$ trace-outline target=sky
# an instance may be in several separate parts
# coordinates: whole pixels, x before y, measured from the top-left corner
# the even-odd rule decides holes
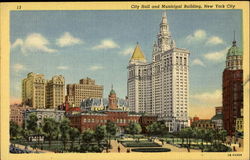
[[[104,97],[107,97],[112,85],[112,83],[118,97],[123,98],[127,95],[127,66],[137,42],[139,43],[146,57],[148,62],[152,62],[152,46],[159,31],[159,26],[163,10],[116,10],[112,11],[106,10],[93,10],[91,11],[84,10],[80,11],[11,11],[10,32],[10,91],[11,103],[17,102],[21,102],[21,81],[31,72],[44,74],[46,79],[50,79],[55,75],[64,75],[66,84],[79,83],[80,79],[88,77],[96,80],[96,84],[104,86]],[[202,118],[211,118],[215,112],[214,106],[222,106],[222,73],[225,66],[225,59],[227,51],[232,45],[234,29],[237,45],[242,47],[242,14],[241,10],[167,10],[167,18],[171,34],[178,48],[184,48],[190,51],[189,71],[190,91],[190,109],[189,116],[193,117],[196,115]]]

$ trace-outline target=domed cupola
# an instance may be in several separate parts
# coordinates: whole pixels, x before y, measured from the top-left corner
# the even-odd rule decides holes
[[[242,50],[236,45],[236,41],[234,37],[234,41],[232,42],[232,46],[228,51],[226,61],[226,68],[230,70],[235,70],[242,69]]]

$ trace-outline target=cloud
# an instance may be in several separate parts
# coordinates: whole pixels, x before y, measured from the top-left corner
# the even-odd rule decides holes
[[[192,65],[199,65],[205,67],[205,64],[199,59],[197,58],[192,61]]]
[[[219,38],[221,37],[216,36],[212,36],[207,40],[206,45],[214,45],[223,44],[224,43],[223,39]]]
[[[16,40],[11,46],[12,49],[19,47],[20,47],[22,53],[26,54],[29,53],[37,52],[52,53],[57,52],[57,50],[49,48],[48,46],[50,43],[46,38],[39,33],[31,33],[33,34],[29,34],[24,40],[20,38],[16,39]]]
[[[222,101],[222,93],[221,89],[218,89],[212,92],[207,92],[199,93],[192,95],[190,95],[190,98],[195,101],[198,101],[203,104],[209,104],[211,106],[217,106],[221,105]]]
[[[83,43],[84,42],[80,39],[72,36],[69,32],[65,32],[61,37],[56,40],[56,45],[57,45],[61,47],[71,46],[74,45]]]
[[[19,38],[17,39],[16,40],[11,46],[11,48],[15,48],[23,45],[23,40]]]
[[[100,65],[94,65],[90,67],[89,70],[93,71],[100,70],[104,69],[104,67]]]
[[[186,41],[189,43],[200,41],[206,39],[207,35],[205,30],[197,29],[199,30],[196,30],[193,34],[189,35],[186,37]]]
[[[207,60],[216,61],[221,62],[219,61],[224,61],[226,56],[227,50],[228,52],[229,47],[228,47],[224,49],[219,51],[213,52],[208,53],[204,54],[204,56]]]
[[[127,56],[125,55],[131,55],[133,53],[134,49],[133,47],[128,47],[130,48],[127,48],[121,51],[120,54]]]
[[[14,72],[17,72],[21,71],[26,70],[26,67],[24,65],[20,64],[14,64],[12,68],[13,68]]]
[[[62,70],[68,70],[70,68],[67,66],[57,66],[57,69]]]
[[[104,39],[106,40],[102,40],[100,44],[93,47],[93,49],[108,49],[119,48],[120,46],[115,42],[111,39]]]

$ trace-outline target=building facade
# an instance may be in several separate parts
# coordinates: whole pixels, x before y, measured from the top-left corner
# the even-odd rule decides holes
[[[147,63],[146,59],[138,44],[137,45],[129,62],[128,69],[128,79],[127,84],[128,102],[130,110],[136,112],[143,112],[159,116],[159,120],[165,120],[169,131],[176,131],[188,125],[189,84],[189,51],[185,49],[177,48],[169,30],[169,26],[167,20],[166,14],[164,11],[160,25],[160,31],[157,37],[157,42],[153,44],[152,63]]]
[[[65,116],[65,112],[64,110],[50,109],[30,109],[32,110],[27,110],[25,111],[23,117],[24,115],[24,122],[26,122],[27,118],[28,120],[30,114],[32,114],[32,113],[36,115],[38,119],[37,124],[40,126],[42,126],[43,120],[46,118],[52,118],[56,120],[58,122],[62,120]]]
[[[191,126],[196,128],[211,129],[216,129],[216,124],[210,120],[200,120],[193,122]]]
[[[113,90],[113,86],[110,92],[109,96],[108,100],[109,98],[109,102],[108,109],[111,110],[117,110],[118,108],[117,99],[115,91]]]
[[[82,132],[88,129],[96,130],[95,129],[96,127],[102,125],[106,125],[107,122],[110,121],[115,123],[118,128],[119,126],[120,133],[124,132],[124,127],[128,126],[129,123],[139,123],[139,121],[140,115],[134,114],[129,114],[128,112],[124,111],[108,110],[108,111],[88,112],[84,112],[77,114],[70,114],[66,116],[70,119],[71,125],[71,126],[77,128]]]
[[[238,118],[242,118],[241,111],[243,107],[243,80],[242,59],[242,52],[240,48],[236,45],[236,41],[234,39],[232,46],[228,51],[226,59],[226,67],[223,72],[223,125],[225,130],[227,130],[228,134],[232,136],[235,132],[236,128],[236,119]]]
[[[65,81],[63,76],[59,75],[60,76],[53,76],[52,79],[47,82],[46,89],[46,107],[49,108],[55,108],[62,104],[64,101],[65,103]]]
[[[28,109],[32,109],[28,106],[19,104],[12,104],[14,105],[10,105],[10,121],[12,121],[16,123],[17,125],[22,126],[24,121],[23,112],[24,112]]]
[[[34,108],[45,108],[46,90],[46,81],[43,74],[38,74],[34,73],[30,72],[32,73],[28,73],[27,78],[23,79],[22,82],[22,102],[25,104],[30,106]]]
[[[61,75],[57,76],[53,76],[51,80],[49,81],[46,80],[43,74],[37,74],[32,72],[27,75],[27,78],[23,79],[22,84],[22,102],[23,104],[31,106],[33,108],[55,108],[65,102],[65,91],[64,93],[65,88],[65,84],[64,77]]]
[[[237,132],[242,134],[243,136],[244,128],[243,114],[243,107],[241,110],[241,117],[238,117],[236,120],[236,130]]]
[[[83,99],[92,98],[102,98],[103,94],[103,86],[95,84],[95,80],[88,78],[84,79],[81,79],[79,82],[79,84],[68,84],[67,86],[67,90],[66,101],[72,106],[77,106],[79,107]]]

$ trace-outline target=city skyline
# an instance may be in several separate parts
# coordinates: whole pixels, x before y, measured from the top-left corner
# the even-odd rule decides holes
[[[111,84],[113,84],[119,98],[123,98],[127,95],[126,90],[127,71],[126,66],[138,41],[148,61],[151,59],[153,42],[158,31],[161,18],[162,10],[156,11],[36,11],[34,15],[33,11],[11,12],[11,100],[19,99],[21,94],[21,80],[30,72],[43,73],[46,78],[55,75],[62,74],[65,78],[65,84],[78,83],[79,79],[89,77],[95,79],[97,83],[104,86],[104,97],[107,97],[110,90]],[[181,48],[187,48],[191,52],[190,63],[190,112],[189,116],[199,115],[200,117],[210,118],[214,113],[213,107],[221,105],[221,74],[225,65],[225,57],[233,39],[233,30],[236,30],[236,39],[239,46],[242,44],[241,35],[242,28],[241,11],[237,10],[232,11],[226,10],[208,11],[210,10],[197,11],[185,10],[177,11],[168,9],[167,13],[170,29],[177,46]],[[209,111],[206,113],[202,113],[205,108]],[[47,62],[43,64],[36,62]],[[219,24],[214,26],[215,22]]]

